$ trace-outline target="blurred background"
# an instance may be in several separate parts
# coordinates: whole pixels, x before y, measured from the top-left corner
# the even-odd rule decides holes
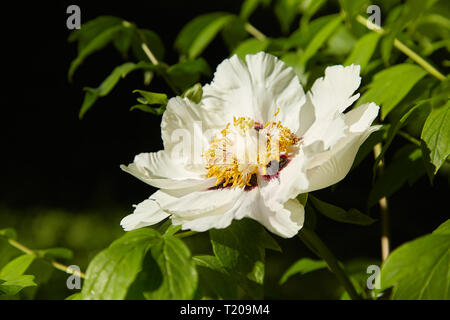
[[[76,56],[76,44],[66,41],[70,33],[66,26],[66,7],[76,3],[81,9],[82,23],[101,15],[114,15],[136,23],[138,26],[155,31],[162,39],[166,48],[165,62],[174,63],[179,59],[172,43],[183,26],[197,15],[215,11],[239,12],[242,2],[237,0],[217,1],[198,0],[130,1],[124,2],[98,1],[49,1],[24,5],[18,4],[2,11],[2,50],[5,55],[3,68],[1,132],[2,146],[1,159],[2,163],[0,191],[0,228],[13,227],[18,231],[19,241],[32,248],[66,247],[74,251],[74,259],[65,263],[79,265],[84,271],[92,257],[124,232],[118,223],[124,216],[132,212],[132,206],[146,198],[155,190],[119,169],[119,164],[128,164],[137,153],[161,150],[160,123],[161,117],[129,109],[135,102],[134,89],[142,89],[142,75],[138,73],[131,74],[116,87],[107,97],[100,99],[81,121],[77,117],[83,98],[83,86],[96,87],[123,59],[112,46],[90,56],[75,74],[73,83],[67,82],[67,73],[70,63]],[[446,205],[449,182],[448,168],[443,167],[432,185],[425,175],[412,186],[406,185],[389,199],[393,248],[404,242],[430,232],[447,218]],[[323,290],[324,286],[332,287],[336,280],[324,270],[297,278],[280,287],[276,285],[284,270],[300,257],[313,256],[298,238],[287,240],[276,238],[283,248],[283,253],[268,252],[267,275],[267,296],[275,298],[332,298],[342,294],[336,283],[336,292]],[[350,261],[356,258],[377,262],[380,256],[380,224],[376,223],[369,227],[340,224],[317,215],[316,231],[342,261]],[[322,199],[347,209],[355,207],[366,213],[367,196],[370,189],[373,160],[370,156],[338,186],[315,193]],[[53,277],[34,294],[41,299],[61,299],[73,293],[65,285],[66,274],[53,270]],[[282,33],[279,24],[271,10],[259,8],[251,18],[252,24],[270,37]],[[219,36],[206,50],[203,56],[214,71],[218,63],[229,56],[229,51]],[[200,235],[186,240],[194,253],[209,252],[209,244],[206,237]],[[3,244],[0,248],[0,267],[19,252]],[[317,15],[339,12],[339,3],[331,1]],[[151,91],[169,93],[163,82],[157,78],[151,85]],[[388,156],[405,142],[396,138]],[[439,59],[447,52],[438,50],[430,59]],[[316,287],[305,292],[300,289],[313,281]],[[378,207],[374,207],[368,214],[378,219]],[[203,77],[202,84],[209,82],[212,77]]]

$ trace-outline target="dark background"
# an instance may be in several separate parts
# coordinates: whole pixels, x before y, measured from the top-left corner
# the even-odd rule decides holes
[[[167,0],[163,1],[131,1],[121,2],[99,1],[50,1],[26,4],[19,2],[2,10],[2,49],[3,55],[1,137],[2,141],[0,199],[0,228],[23,225],[49,210],[63,210],[67,219],[74,219],[78,216],[95,216],[96,221],[113,226],[104,241],[91,246],[88,258],[122,233],[119,223],[121,218],[132,211],[132,205],[148,197],[155,190],[120,170],[118,165],[130,163],[136,153],[157,151],[162,148],[160,133],[160,117],[128,109],[135,103],[134,89],[143,89],[141,74],[135,72],[120,82],[107,97],[99,99],[82,121],[77,118],[84,94],[82,90],[84,86],[96,87],[118,65],[125,62],[112,46],[90,56],[75,73],[73,83],[67,82],[67,73],[70,63],[76,56],[76,44],[68,43],[67,38],[71,31],[66,28],[66,7],[71,4],[80,5],[82,23],[101,15],[114,15],[136,23],[140,27],[154,30],[163,40],[166,50],[165,62],[172,64],[177,62],[178,56],[172,45],[176,36],[186,23],[199,14],[217,11],[239,12],[241,1],[188,1]],[[432,187],[425,175],[413,186],[405,186],[390,199],[392,242],[394,247],[406,241],[430,232],[447,218],[448,178],[438,174]],[[379,258],[379,222],[367,228],[340,224],[318,216],[317,231],[341,260],[359,257]],[[331,192],[330,188],[316,193],[321,198],[346,208],[355,207],[364,211],[371,180],[371,167],[373,162],[370,157]],[[286,254],[270,253],[273,263],[283,269],[303,255],[310,255],[299,241],[278,239]],[[280,35],[279,25],[271,10],[258,9],[250,21],[268,36]],[[230,53],[219,37],[208,48],[203,55],[213,69]],[[32,231],[38,235],[44,233],[61,233],[57,226],[44,228],[44,222]],[[170,92],[157,78],[151,85],[151,90],[158,92]],[[30,238],[23,234],[30,247],[43,245],[38,236]],[[396,138],[391,152],[405,143],[401,138]],[[330,5],[318,14],[337,11],[337,6]],[[54,238],[52,245],[68,245],[62,238]],[[371,217],[378,218],[378,208],[371,208]],[[201,83],[209,82],[211,78],[204,78]],[[30,229],[22,227],[25,233]]]

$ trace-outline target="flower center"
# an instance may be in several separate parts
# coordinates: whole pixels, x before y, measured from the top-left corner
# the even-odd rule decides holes
[[[280,170],[287,164],[292,156],[298,149],[299,138],[280,122],[268,122],[263,124],[247,117],[234,117],[233,122],[228,123],[222,131],[214,136],[210,143],[209,148],[201,155],[205,158],[207,172],[206,177],[216,177],[216,188],[235,187],[239,187],[248,190],[257,186],[258,176],[268,179],[275,177]]]

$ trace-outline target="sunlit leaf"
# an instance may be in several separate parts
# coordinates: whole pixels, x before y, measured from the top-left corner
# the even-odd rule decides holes
[[[359,105],[369,102],[374,102],[381,106],[381,118],[384,119],[389,113],[408,93],[421,78],[425,76],[426,71],[420,67],[416,65],[404,63],[405,64],[399,64],[384,70],[376,74],[373,80],[369,85],[369,90],[366,91],[358,101],[358,105]]]
[[[393,287],[392,299],[410,300],[425,299],[423,300],[435,299],[446,300],[450,299],[450,281],[448,281],[450,274],[449,264],[450,262],[450,224],[448,220],[431,234],[419,238],[410,242],[404,244],[392,252],[382,267],[380,277],[382,290]]]
[[[441,108],[432,110],[424,125],[421,137],[425,144],[421,147],[427,159],[434,167],[431,173],[435,174],[450,155],[450,101],[449,101]]]

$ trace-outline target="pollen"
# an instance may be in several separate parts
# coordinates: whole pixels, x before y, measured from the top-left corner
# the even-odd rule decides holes
[[[269,121],[264,124],[247,117],[234,117],[232,122],[227,123],[224,129],[214,136],[210,142],[209,148],[202,155],[206,162],[207,178],[216,177],[216,188],[233,188],[238,187],[247,190],[257,185],[257,177],[261,176],[265,177],[275,175],[289,160],[296,151],[300,140],[290,129],[282,125],[281,121]],[[278,164],[278,170],[274,172],[274,167],[274,163]],[[273,116],[275,117],[279,112],[279,108]]]

